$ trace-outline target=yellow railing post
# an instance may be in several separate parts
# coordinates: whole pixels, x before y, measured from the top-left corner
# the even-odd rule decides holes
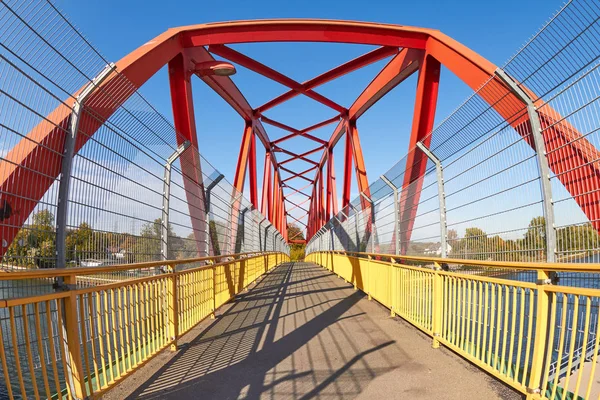
[[[213,296],[213,302],[212,311],[210,315],[210,319],[215,319],[216,305],[217,288],[216,271],[216,267],[212,267],[212,276]]]
[[[371,284],[372,286],[371,277],[371,259],[372,259],[371,255],[368,255],[367,258],[368,259],[367,266],[367,285],[366,289],[367,289],[368,300],[372,300],[371,291]]]
[[[177,342],[179,334],[179,314],[178,309],[179,305],[178,292],[178,277],[173,266],[169,266],[170,271],[169,278],[170,282],[168,288],[168,294],[170,302],[169,313],[169,329],[171,344],[170,348],[172,352],[177,350]]]
[[[443,299],[443,279],[439,272],[441,268],[437,261],[434,265],[433,299],[432,310],[433,308],[432,323],[432,335],[433,337],[432,348],[439,348],[440,346],[439,338],[441,334],[442,323]]]
[[[546,292],[545,287],[551,283],[549,274],[545,271],[538,270],[537,277],[538,276],[536,293],[537,297],[536,307],[536,313],[535,340],[532,355],[532,361],[529,379],[527,386],[527,400],[535,398],[540,394],[540,387],[543,371],[546,361],[547,346],[553,346],[547,343],[549,328],[549,320],[550,300],[551,292]]]
[[[79,333],[79,323],[77,313],[77,295],[70,289],[75,289],[76,283],[76,276],[71,275],[64,278],[64,282],[71,291],[70,296],[63,299],[64,310],[63,319],[63,329],[66,331],[64,337],[66,341],[66,349],[68,349],[67,371],[64,372],[68,375],[71,394],[77,400],[87,398],[84,383],[85,377],[82,362]]]
[[[396,294],[396,290],[395,273],[396,268],[395,266],[396,260],[393,258],[391,258],[390,272],[389,276],[390,282],[390,313],[391,317],[395,317],[396,315],[395,309],[394,306]]]

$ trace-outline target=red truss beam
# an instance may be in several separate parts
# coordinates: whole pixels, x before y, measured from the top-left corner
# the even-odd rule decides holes
[[[269,210],[272,208],[271,201],[272,194],[271,191],[271,171],[272,167],[270,157],[271,159],[271,152],[267,151],[265,155],[264,169],[263,182],[262,194],[261,199],[261,212],[266,218],[269,214]]]
[[[288,213],[287,216],[291,217],[293,220],[305,226],[306,228],[307,224],[294,217],[294,216]]]
[[[255,208],[259,207],[258,201],[257,184],[257,176],[256,153],[256,142],[254,130],[252,130],[250,141],[250,145],[248,161],[249,176],[250,194],[250,199]]]
[[[251,58],[224,45],[210,45],[208,50],[211,52],[262,75],[292,89],[339,112],[345,112],[345,108],[329,99],[311,90],[304,90],[301,84],[290,78]]]
[[[248,165],[248,161],[250,157],[251,149],[251,141],[253,138],[252,124],[247,122],[243,133],[242,142],[240,148],[234,181],[234,186],[237,191],[243,192],[246,174],[246,170]]]
[[[305,161],[314,165],[318,165],[318,163],[305,157],[314,153],[322,150],[326,146],[320,146],[314,149],[313,149],[301,154],[297,154],[284,149],[279,147],[274,147],[274,151],[282,152],[286,154],[291,156],[291,158],[281,161],[278,165],[282,165],[292,161],[298,159]]]
[[[422,50],[408,49],[403,49],[394,57],[386,65],[382,70],[364,90],[350,107],[347,118],[349,120],[356,120],[385,95],[391,91],[391,90],[418,70],[423,58],[424,53]],[[345,131],[345,121],[340,121],[329,141],[330,147],[335,145]],[[325,162],[323,157],[321,165]]]
[[[323,121],[308,127],[300,131],[302,134],[306,134],[308,132],[312,131],[339,121],[341,117],[341,115],[339,115],[332,118]]]
[[[302,88],[304,91],[312,89],[359,69],[393,55],[397,54],[399,50],[397,47],[381,47],[370,52],[360,56],[318,76],[308,81],[302,83]],[[267,110],[276,106],[297,96],[302,93],[295,90],[291,90],[283,94],[259,107],[257,110],[259,113],[263,113]]]
[[[293,205],[294,206],[287,211],[290,212],[297,208],[298,208],[302,210],[307,213],[308,213],[308,210],[307,210],[301,206],[303,205],[309,201],[311,199],[308,199],[308,198],[299,203],[298,204],[293,202],[286,197],[285,200],[286,201]]]
[[[419,72],[411,133],[408,146],[409,152],[407,157],[400,199],[400,229],[401,255],[406,253],[414,224],[428,158],[422,151],[416,149],[416,143],[423,140],[425,146],[429,147],[431,139],[430,133],[433,128],[437,101],[441,64],[431,56],[427,56]]]
[[[301,235],[302,235],[302,231],[300,231],[295,234],[295,235],[290,238],[290,243],[293,243],[292,240]],[[300,239],[304,242],[305,243],[304,239]]]
[[[352,154],[355,168],[355,172],[359,193],[363,193],[370,198],[370,192],[365,163],[364,160],[358,132],[355,121],[350,120],[349,123],[349,128],[347,134],[350,139],[352,148]],[[361,196],[361,200],[362,208],[365,209],[368,205],[368,201]]]
[[[424,51],[443,65],[475,91],[489,81],[480,96],[506,119],[511,117],[511,112],[522,105],[499,79],[494,77],[496,66],[454,40],[436,30],[384,24],[343,21],[313,20],[269,20],[265,21],[246,21],[204,24],[170,29],[132,52],[116,63],[116,72],[106,78],[87,99],[85,108],[90,111],[82,114],[75,150],[79,151],[86,142],[127,99],[154,74],[182,52],[190,61],[189,70],[194,70],[197,62],[214,60],[203,46],[226,44],[260,42],[328,42],[361,44],[404,48],[388,64],[377,78],[381,83],[372,82],[362,97],[366,99],[361,106],[358,101],[348,111],[347,119],[355,120],[393,86],[416,70]],[[60,173],[65,133],[69,125],[71,109],[62,105],[48,115],[12,148],[0,165],[0,203],[9,204],[14,212],[2,220],[1,241],[11,243],[19,230]],[[545,136],[550,167],[591,221],[596,229],[600,230],[599,212],[600,166],[594,160],[600,159],[600,151],[557,113],[548,106],[539,111],[543,127],[548,130]],[[213,76],[201,78],[231,105],[252,127],[266,149],[270,149],[270,141],[258,117],[230,78]],[[531,128],[518,121],[510,122],[523,137],[528,137]],[[331,148],[345,131],[344,124],[340,123],[329,141]],[[389,66],[398,62],[399,56],[406,59],[395,72]],[[319,168],[323,166],[328,152],[324,152]],[[317,229],[309,218],[310,233]],[[8,247],[1,246],[0,256],[4,255]],[[272,153],[271,161],[276,169],[277,161]],[[275,171],[274,180],[278,180],[279,171]],[[311,219],[315,211],[311,206]],[[279,183],[273,191],[280,190]]]
[[[313,184],[312,183],[300,188],[302,189],[297,189],[287,184],[283,184],[282,187],[283,188],[287,188],[291,190],[293,190],[293,192],[288,194],[286,197],[292,196],[292,195],[296,194],[300,194],[305,196],[309,198],[312,197],[302,192],[302,191],[311,186],[313,186]]]
[[[274,145],[278,145],[277,144],[297,136],[301,136],[319,143],[325,145],[329,144],[327,141],[314,136],[307,133],[310,131],[329,124],[339,121],[339,116],[321,122],[317,124],[307,128],[303,130],[299,130],[295,129],[277,121],[272,120],[264,116],[261,116],[262,123],[263,122],[271,125],[288,131],[292,133],[274,141],[270,144]]]
[[[296,178],[300,178],[305,180],[311,183],[313,183],[313,181],[306,177],[305,173],[309,172],[316,168],[316,166],[314,166],[300,173],[297,173],[286,168],[280,165],[280,169],[284,170],[284,171],[289,173],[293,175],[292,176],[282,180],[282,183]]]
[[[208,255],[203,253],[204,250],[209,251],[206,247],[205,196],[201,163],[199,153],[192,93],[191,77],[187,69],[188,63],[183,54],[180,53],[168,63],[170,89],[175,131],[179,133],[176,137],[178,147],[187,140],[191,143],[192,148],[182,154],[180,158],[180,162],[192,228],[197,250],[199,256]]]

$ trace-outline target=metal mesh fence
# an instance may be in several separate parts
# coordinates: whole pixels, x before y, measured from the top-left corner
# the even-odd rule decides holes
[[[0,1],[0,177],[2,181],[0,196],[1,268],[6,270],[79,266],[96,266],[274,250],[289,251],[282,237],[258,211],[192,146],[186,148],[173,163],[168,161],[186,140],[174,128],[172,123],[149,104],[126,78],[95,49],[52,2],[43,0],[4,1]],[[74,147],[72,158],[67,156],[69,140]],[[65,160],[71,161],[71,167],[65,170]],[[59,254],[62,249],[65,266]]]
[[[441,177],[432,158],[428,159],[424,173],[411,180],[404,176],[419,167],[415,161],[423,150],[416,146],[369,188],[373,208],[359,196],[310,240],[307,252],[327,249],[428,256],[441,256],[444,240],[448,257],[480,260],[515,261],[600,262],[599,222],[598,133],[600,126],[598,95],[600,5],[595,1],[575,0],[569,2],[483,86],[442,122],[421,143],[440,161]],[[540,139],[545,148],[536,154],[535,127],[529,114],[528,101],[535,111],[541,133]],[[441,217],[438,184],[441,180],[443,189],[445,224]],[[502,75],[508,76],[514,88],[502,80]],[[548,169],[548,177],[540,170],[545,162]],[[548,248],[549,236],[553,236],[552,248]],[[544,208],[549,203],[553,216]]]

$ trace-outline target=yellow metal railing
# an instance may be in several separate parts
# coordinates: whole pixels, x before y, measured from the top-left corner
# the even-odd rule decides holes
[[[290,260],[286,254],[271,252],[133,264],[120,266],[26,271],[0,274],[1,281],[63,277],[69,290],[32,297],[0,300],[0,359],[7,395],[11,398],[81,398],[98,396],[167,347],[177,349],[177,339],[207,317],[214,317],[215,310],[276,265]],[[76,288],[78,278],[110,272],[141,270],[166,265],[170,266],[168,272],[114,283],[83,288]],[[177,271],[176,266],[210,261],[214,264]]]
[[[383,254],[335,252],[316,252],[307,255],[306,260],[320,265],[336,274],[388,308],[393,316],[398,315],[433,338],[433,348],[442,344],[526,395],[528,399],[586,399],[600,392],[600,377],[596,370],[600,348],[600,289],[554,285],[548,277],[552,271],[600,273],[600,265],[589,264],[527,263],[485,261],[403,256]],[[442,270],[444,264],[506,269],[508,275],[513,271],[537,271],[535,282],[530,282],[504,278],[496,272],[494,277],[486,276],[484,269],[477,273],[461,273]],[[406,265],[406,263],[427,265],[427,267]]]

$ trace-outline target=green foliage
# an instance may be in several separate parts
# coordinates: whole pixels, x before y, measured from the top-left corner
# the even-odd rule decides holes
[[[546,221],[542,215],[532,218],[522,239],[517,238],[505,240],[498,236],[489,237],[482,229],[476,227],[466,228],[464,238],[459,239],[455,231],[448,231],[448,238],[452,248],[452,255],[465,258],[510,261],[546,261]],[[590,222],[582,225],[570,226],[557,229],[557,248],[559,252],[577,258],[584,257],[598,251],[600,247],[600,236]]]
[[[56,247],[55,249],[54,215],[48,210],[42,210],[33,215],[32,224],[21,229],[18,233],[6,252],[6,259],[8,263],[24,266],[44,268],[53,267],[55,263]]]
[[[305,244],[292,243],[294,244],[290,244],[290,259],[293,261],[300,261],[304,259],[305,253]],[[288,224],[288,236],[290,240],[304,240],[304,236],[302,231],[300,227],[295,224]]]

